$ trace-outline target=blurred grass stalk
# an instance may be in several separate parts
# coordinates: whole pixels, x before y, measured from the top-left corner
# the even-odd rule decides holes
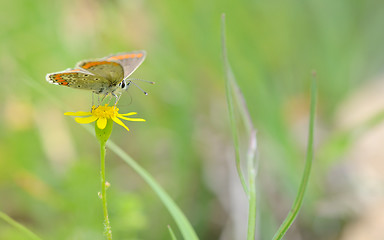
[[[24,233],[25,236],[28,236],[28,239],[38,240],[42,240],[38,236],[22,225],[14,220],[6,214],[0,211],[0,218],[4,220],[6,222],[17,229],[21,232]]]
[[[247,240],[255,240],[256,218],[256,183],[257,167],[256,154],[257,148],[256,131],[253,125],[245,100],[237,83],[228,61],[226,46],[225,29],[225,14],[222,15],[221,30],[221,34],[222,50],[224,69],[226,77],[226,93],[229,116],[232,134],[235,153],[236,166],[239,177],[244,190],[247,196],[249,206],[248,213],[248,223]],[[240,146],[239,141],[238,124],[235,118],[235,106],[239,113],[240,117],[244,124],[246,133],[250,135],[248,140],[249,144],[246,157],[247,159],[247,184],[241,168]]]
[[[171,240],[177,240],[177,239],[170,225],[168,225],[168,229],[171,237]]]
[[[192,226],[188,220],[180,209],[172,199],[158,183],[154,179],[149,173],[138,164],[120,148],[115,144],[111,141],[107,141],[107,147],[120,157],[147,182],[147,184],[151,187],[161,200],[167,209],[170,213],[177,225],[182,235],[184,240],[199,240]]]
[[[280,227],[274,236],[272,240],[278,240],[282,239],[285,234],[288,230],[297,216],[302,205],[303,200],[304,196],[309,180],[313,157],[314,153],[313,149],[314,129],[315,114],[316,104],[316,95],[317,91],[316,80],[316,73],[314,73],[311,81],[310,108],[310,112],[309,127],[307,149],[306,160],[305,164],[304,171],[298,192],[295,200],[292,206],[290,211]]]
[[[222,15],[221,33],[222,49],[224,68],[226,75],[226,94],[230,121],[233,138],[237,171],[242,185],[249,201],[248,228],[247,239],[251,240],[255,239],[256,216],[256,180],[257,168],[256,153],[257,149],[256,132],[253,126],[251,118],[241,91],[238,86],[228,61],[226,46],[225,29],[225,14]],[[290,211],[286,218],[274,236],[273,240],[281,240],[297,216],[302,204],[306,188],[308,184],[312,164],[313,154],[314,124],[316,101],[316,77],[314,72],[311,83],[310,117],[306,160],[303,174],[298,193]],[[239,115],[245,126],[246,130],[250,135],[247,156],[247,169],[248,187],[247,185],[241,167],[240,150],[238,130],[238,125],[235,118],[235,102],[237,103],[236,107],[238,107]]]

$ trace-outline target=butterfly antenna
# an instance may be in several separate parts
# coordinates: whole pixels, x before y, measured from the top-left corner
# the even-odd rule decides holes
[[[146,95],[147,95],[149,94],[145,91],[139,86],[135,83],[130,80],[129,83],[129,84],[133,84],[139,89]]]
[[[129,78],[125,80],[130,81],[142,81],[153,85],[154,84],[156,83],[152,81],[149,81],[137,78]]]

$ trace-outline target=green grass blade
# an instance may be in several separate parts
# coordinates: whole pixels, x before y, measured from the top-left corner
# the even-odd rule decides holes
[[[286,218],[276,233],[273,238],[273,240],[278,240],[282,239],[285,234],[288,230],[297,216],[302,205],[303,200],[307,185],[308,185],[311,168],[312,165],[313,155],[314,123],[315,119],[316,97],[317,88],[316,83],[316,78],[314,73],[311,83],[311,94],[310,111],[309,130],[307,148],[306,162],[305,163],[304,171],[298,192],[298,193],[294,202],[291,209]]]
[[[41,238],[40,238],[28,229],[19,223],[14,220],[6,214],[5,213],[0,211],[0,218],[2,219],[9,224],[25,234],[27,237],[28,235],[28,239],[39,240],[41,240]]]
[[[248,223],[247,240],[254,240],[256,232],[256,183],[257,167],[256,154],[257,148],[256,133],[244,98],[232,71],[228,60],[226,47],[225,26],[225,14],[222,15],[221,30],[222,51],[224,68],[226,75],[226,92],[229,116],[233,138],[237,171],[241,182],[248,199],[249,208],[248,209]],[[237,103],[236,107],[238,107],[240,117],[244,124],[247,134],[249,134],[249,143],[246,160],[248,188],[241,167],[239,139],[237,124],[235,117],[235,103]]]
[[[173,240],[177,240],[177,239],[170,225],[168,225],[169,232],[171,236],[171,239]]]
[[[236,90],[235,84],[235,79],[232,71],[230,67],[227,55],[226,45],[225,30],[225,16],[223,13],[221,24],[221,32],[222,52],[223,58],[224,68],[226,79],[225,85],[226,89],[227,104],[228,108],[230,122],[235,154],[235,158],[237,171],[242,185],[247,197],[249,197],[249,191],[245,179],[244,175],[241,168],[240,155],[239,139],[238,134],[236,127],[235,115],[234,110],[234,100],[232,94]],[[235,89],[234,91],[231,90]]]
[[[193,228],[185,216],[180,209],[167,193],[162,188],[154,179],[148,172],[139,165],[119,147],[111,141],[107,141],[107,146],[115,153],[120,157],[138,173],[147,183],[155,192],[159,197],[170,213],[178,226],[180,231],[182,235],[185,240],[197,240],[198,238]]]

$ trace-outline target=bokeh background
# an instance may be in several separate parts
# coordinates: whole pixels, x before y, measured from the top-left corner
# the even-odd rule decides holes
[[[99,152],[97,140],[72,119],[62,114],[67,111],[89,110],[92,96],[89,92],[51,85],[45,81],[45,74],[72,67],[80,60],[102,57],[112,53],[145,49],[148,58],[132,76],[156,82],[155,86],[136,82],[150,94],[146,96],[133,86],[121,99],[119,105],[121,112],[136,111],[148,121],[144,123],[129,123],[130,133],[116,125],[111,138],[154,176],[186,214],[201,239],[246,239],[247,205],[235,171],[234,158],[226,104],[220,42],[220,16],[227,13],[227,40],[229,59],[258,131],[259,156],[258,195],[258,239],[270,239],[289,210],[297,191],[304,164],[309,106],[309,84],[312,71],[316,69],[319,88],[316,128],[316,154],[309,186],[302,211],[285,239],[341,240],[370,239],[384,239],[384,164],[382,111],[384,104],[384,2],[371,0],[296,0],[248,1],[214,0],[210,1],[78,0],[56,1],[0,0],[0,209],[44,239],[103,239],[101,203],[97,196],[100,187],[99,174]],[[108,189],[110,218],[115,239],[170,239],[167,224],[180,236],[174,221],[155,194],[136,173],[112,152],[107,151],[107,178],[112,186]],[[25,239],[24,235],[0,220],[0,239]]]

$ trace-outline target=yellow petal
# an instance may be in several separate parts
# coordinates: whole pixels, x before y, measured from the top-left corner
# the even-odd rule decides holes
[[[128,131],[129,131],[129,129],[121,120],[116,117],[113,117],[112,120],[118,124],[122,126]]]
[[[105,128],[107,123],[107,119],[105,118],[99,118],[97,122],[97,126],[99,129],[103,129]]]
[[[88,116],[90,117],[80,118],[75,118],[76,122],[83,124],[85,124],[93,122],[97,120],[98,118],[94,116]]]
[[[77,112],[68,112],[64,113],[64,115],[69,116],[84,116],[91,115],[91,113],[89,112],[79,111]]]
[[[118,117],[125,120],[130,121],[147,121],[145,119],[139,118],[127,118],[120,115],[116,116]]]
[[[118,115],[124,116],[128,116],[137,114],[137,112],[129,112],[131,113],[120,114]]]

